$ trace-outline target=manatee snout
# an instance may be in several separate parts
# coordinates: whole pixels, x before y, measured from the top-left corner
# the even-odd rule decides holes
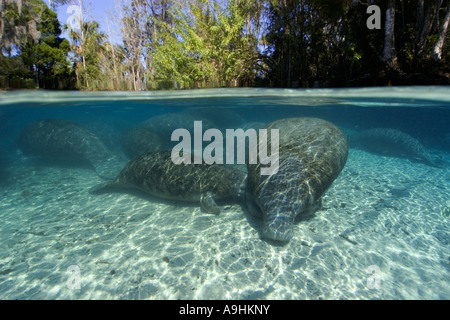
[[[294,214],[290,212],[283,213],[278,211],[279,212],[272,212],[266,216],[264,220],[264,224],[262,232],[263,237],[268,239],[277,241],[282,242],[287,242],[291,240],[293,236]]]

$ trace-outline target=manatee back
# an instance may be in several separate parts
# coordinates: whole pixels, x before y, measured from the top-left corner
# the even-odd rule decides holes
[[[340,173],[346,162],[348,154],[348,146],[344,134],[334,125],[328,121],[316,118],[289,118],[273,122],[266,126],[267,130],[279,129],[279,172],[272,176],[260,176],[260,164],[254,165],[248,165],[249,177],[249,188],[253,194],[263,197],[270,197],[270,193],[280,194],[280,198],[285,197],[286,193],[290,193],[289,199],[300,199],[302,210],[306,209],[320,198]],[[270,150],[270,141],[268,141],[268,150]],[[263,206],[268,201],[261,201]]]
[[[279,129],[279,167],[278,172],[272,175],[264,176],[260,174],[261,164],[248,165],[248,188],[251,199],[248,201],[254,201],[259,208],[264,219],[263,235],[268,238],[279,241],[289,241],[292,236],[292,226],[297,216],[310,212],[318,208],[323,194],[342,170],[346,162],[348,154],[348,145],[345,137],[339,129],[328,121],[314,118],[291,118],[276,121],[268,125],[265,129]],[[268,150],[271,150],[271,144],[268,140]]]
[[[155,133],[152,129],[144,127],[135,127],[128,131],[122,138],[122,144],[123,150],[127,157],[131,159],[135,158],[136,156],[157,150],[162,149],[162,142],[158,134]]]
[[[106,179],[114,179],[125,164],[122,159],[112,154],[106,146],[102,142],[99,137],[89,130],[75,123],[58,119],[48,119],[31,123],[22,130],[18,140],[19,147],[26,153],[32,154],[54,159],[87,161],[92,165],[99,176]]]
[[[125,187],[136,188],[151,194],[162,198],[192,201],[198,201],[201,194],[208,192],[213,193],[215,199],[238,196],[241,189],[241,185],[246,176],[244,172],[224,165],[190,164],[175,164],[171,158],[171,151],[165,150],[161,150],[144,154],[137,157],[128,163],[115,180],[114,184]]]
[[[96,158],[102,158],[107,157],[108,153],[107,149],[96,135],[90,131],[74,123],[68,121],[56,119],[49,119],[31,123],[23,129],[19,137],[18,143],[22,150],[28,153],[45,156],[64,157],[74,157],[82,159],[87,159],[91,157]]]

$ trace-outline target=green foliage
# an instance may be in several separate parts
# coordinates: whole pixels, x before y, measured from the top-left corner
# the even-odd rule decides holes
[[[15,13],[15,22],[10,21],[11,25],[14,29],[27,28],[27,32],[13,36],[10,39],[16,46],[20,54],[16,57],[2,57],[3,62],[7,61],[12,63],[10,67],[3,66],[0,69],[0,75],[3,75],[6,80],[4,85],[8,86],[12,78],[23,78],[27,88],[30,82],[25,80],[28,78],[34,79],[37,87],[49,89],[57,89],[68,88],[71,86],[73,75],[70,63],[67,59],[68,52],[70,51],[70,46],[67,40],[60,38],[61,30],[60,26],[56,13],[49,9],[43,1],[39,0],[24,0],[21,12],[13,7],[9,8],[7,15]],[[12,74],[11,69],[15,70]]]
[[[243,33],[246,19],[245,12],[249,10],[244,1],[229,1],[226,8],[222,9],[217,2],[211,4],[207,1],[188,1],[188,7],[173,6],[170,13],[173,24],[163,23],[160,42],[155,49],[154,55],[155,79],[194,82],[207,82],[219,84],[230,83],[254,78],[258,69],[259,56],[256,39]]]
[[[27,43],[21,47],[23,61],[30,71],[35,74],[39,87],[49,89],[67,88],[71,83],[72,72],[70,62],[66,59],[70,49],[69,42],[65,39],[60,38],[61,32],[61,28],[56,13],[51,10],[41,1],[33,1],[34,14],[39,11],[40,15],[37,25],[37,29],[40,33],[40,37],[36,44],[29,36]]]
[[[428,80],[449,83],[448,75],[444,77],[445,72],[449,73],[447,48],[448,42],[444,43],[444,58],[438,63],[432,62],[431,53],[437,39],[438,27],[431,28],[424,45],[421,49],[418,35],[423,31],[426,25],[443,25],[445,12],[450,2],[443,1],[440,15],[432,14],[437,2],[425,1],[425,16],[421,26],[418,21],[417,1],[397,1],[395,11],[395,47],[398,69],[391,70],[382,59],[385,39],[385,29],[383,25],[381,30],[370,30],[366,28],[367,15],[366,10],[370,3],[362,1],[304,0],[300,1],[280,0],[271,0],[268,32],[265,39],[269,45],[266,55],[269,68],[267,74],[271,85],[283,87],[297,85],[307,87],[318,85],[331,86],[401,84],[425,84]],[[380,5],[382,14],[386,11],[387,1],[371,2]],[[419,83],[408,73],[423,73],[418,80],[423,82]]]
[[[99,31],[99,24],[93,20],[88,22],[82,22],[80,30],[76,30],[70,29],[70,36],[73,44],[72,48],[75,53],[75,69],[77,80],[77,87],[80,89],[102,89],[98,84],[103,82],[103,74],[100,62],[101,60],[101,55],[104,49],[105,34]],[[66,25],[65,28],[69,28]]]
[[[69,40],[61,38],[61,27],[55,14],[42,0],[23,0],[21,10],[17,6],[18,1],[0,1],[0,42],[2,49],[0,56],[0,87],[31,87],[36,86],[50,89],[75,87],[84,90],[144,90],[149,88],[176,87],[175,82],[187,84],[183,87],[228,86],[259,84],[280,87],[347,86],[394,84],[417,84],[410,75],[420,74],[418,78],[449,84],[450,32],[446,33],[445,41],[439,55],[433,55],[442,29],[448,16],[450,1],[424,1],[424,9],[421,14],[416,0],[396,1],[394,33],[395,64],[389,65],[384,58],[384,49],[389,48],[385,42],[385,30],[368,30],[366,26],[367,15],[366,10],[369,4],[379,4],[383,16],[390,1],[317,0],[131,0],[123,3],[119,16],[123,44],[109,43],[96,21],[82,21],[80,30],[69,30]],[[71,0],[56,0],[51,3],[52,9]]]
[[[0,88],[12,88],[16,89],[25,88],[31,89],[36,87],[36,85],[32,79],[27,79],[31,76],[28,70],[25,66],[21,58],[22,57],[5,57],[2,55],[0,55]]]

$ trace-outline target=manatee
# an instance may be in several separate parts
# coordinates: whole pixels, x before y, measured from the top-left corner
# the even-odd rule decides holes
[[[212,108],[209,106],[200,109],[194,110],[189,110],[185,111],[190,113],[181,113],[189,116],[193,116],[192,111],[198,120],[202,120],[208,123],[214,124],[218,128],[241,128],[246,122],[241,114],[243,110],[231,108],[221,105],[219,101],[215,104],[216,108]],[[217,112],[218,109],[221,112]],[[236,107],[236,103],[234,106]]]
[[[194,132],[194,121],[202,121],[202,129],[206,130],[210,128],[215,128],[217,127],[212,121],[205,119],[201,116],[197,116],[192,114],[182,113],[172,113],[168,114],[157,115],[150,118],[144,121],[137,126],[141,127],[148,128],[152,130],[159,135],[162,142],[164,148],[168,150],[173,148],[178,142],[172,142],[171,138],[173,131],[180,128],[183,129],[187,129],[193,136]]]
[[[126,188],[137,189],[151,195],[162,199],[189,202],[199,202],[205,211],[216,214],[221,212],[215,201],[222,199],[241,201],[245,195],[246,173],[232,167],[215,164],[210,165],[204,164],[175,164],[171,158],[171,150],[159,150],[141,155],[130,161],[113,181],[98,185],[90,190],[93,194]]]
[[[136,156],[161,149],[162,149],[162,143],[159,135],[155,133],[152,129],[144,127],[135,127],[128,131],[122,138],[122,144],[123,150],[126,156],[131,159],[135,158]]]
[[[71,160],[78,160],[90,162],[99,176],[106,179],[113,179],[125,164],[121,159],[113,154],[109,150],[96,135],[87,129],[75,123],[69,121],[57,119],[45,119],[28,124],[21,132],[18,141],[19,147],[26,153],[37,155],[54,159]]]
[[[123,129],[120,129],[125,125],[118,121],[114,121],[109,119],[105,119],[105,116],[100,119],[94,119],[88,123],[83,122],[83,127],[92,132],[103,142],[107,148],[113,152],[122,152],[121,146],[119,143],[123,134]]]
[[[427,149],[416,139],[410,135],[399,130],[390,128],[376,128],[363,131],[352,136],[350,140],[352,146],[376,154],[389,156],[406,158],[417,161],[432,166],[437,166],[436,162],[432,157]]]
[[[340,173],[346,162],[348,154],[348,146],[345,136],[336,126],[329,122],[318,118],[288,118],[275,121],[267,125],[268,133],[272,129],[279,129],[279,167],[278,172],[272,175],[260,175],[261,164],[248,164],[248,197],[249,209],[263,216],[262,236],[274,241],[288,242],[293,236],[292,229],[296,218],[313,212],[321,206],[321,197]],[[271,150],[269,138],[268,141],[268,150]]]

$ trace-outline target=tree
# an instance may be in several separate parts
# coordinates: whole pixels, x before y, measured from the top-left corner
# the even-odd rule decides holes
[[[67,60],[67,54],[70,49],[68,41],[60,38],[61,29],[55,12],[49,9],[43,1],[37,0],[25,0],[23,1],[8,2],[10,6],[5,6],[5,13],[2,17],[7,19],[7,28],[2,29],[5,31],[10,30],[23,30],[15,32],[6,32],[7,36],[3,37],[2,50],[8,54],[3,60],[9,57],[16,71],[15,75],[23,78],[34,77],[38,87],[53,89],[71,87],[71,82],[72,72],[70,64]],[[11,75],[7,69],[0,74]],[[23,66],[18,65],[20,60]]]
[[[447,11],[439,31],[438,39],[435,44],[433,49],[433,53],[432,57],[436,60],[440,60],[442,59],[443,49],[444,42],[448,27],[450,19],[450,2],[447,6]]]
[[[132,0],[131,2],[123,7],[124,11],[124,15],[121,20],[123,33],[123,39],[126,56],[126,66],[129,71],[133,85],[134,90],[139,91],[144,89],[144,58],[146,55],[144,51],[145,47],[145,43],[150,37],[151,28],[150,28],[148,12],[149,8],[149,3],[145,0]]]
[[[125,62],[134,90],[141,90],[146,89],[145,81],[155,79],[155,70],[153,64],[153,58],[154,50],[161,38],[161,32],[162,24],[170,24],[170,18],[169,11],[172,4],[172,0],[129,0],[124,2],[122,7],[121,26],[123,37],[123,47],[125,50]]]
[[[61,28],[56,13],[48,8],[42,3],[42,9],[41,18],[36,26],[41,36],[36,43],[30,36],[26,44],[21,47],[22,58],[25,64],[29,68],[30,72],[34,73],[39,87],[50,89],[64,88],[70,86],[70,81],[72,69],[70,63],[67,59],[67,55],[70,50],[70,43],[65,39],[60,38],[61,32]]]
[[[447,83],[445,73],[450,71],[446,62],[449,56],[445,40],[448,27],[448,13],[449,0],[409,0],[399,1],[391,0],[375,1],[371,0],[363,1],[302,0],[298,1],[284,0],[270,0],[269,5],[269,30],[265,38],[268,44],[266,55],[269,67],[268,76],[272,85],[284,87],[298,84],[302,86],[323,85],[346,85],[415,84],[429,81]],[[377,4],[386,13],[382,30],[370,30],[366,29],[367,5]],[[440,61],[432,62],[431,55]],[[442,59],[439,59],[439,52],[442,52]],[[414,74],[424,74],[415,78]]]
[[[79,47],[82,58],[82,63],[79,68],[80,82],[87,89],[100,89],[103,78],[102,70],[100,65],[101,53],[104,49],[104,41],[106,37],[104,33],[99,31],[99,24],[95,21],[84,22],[82,26],[84,41],[84,47]]]
[[[439,0],[433,4],[430,0],[426,2],[426,10],[424,5],[423,0],[419,0],[418,8],[418,24],[417,22],[418,29],[415,34],[418,34],[415,45],[416,47],[416,57],[421,58],[425,50],[428,40],[430,33],[432,30],[435,19],[443,0]]]
[[[99,60],[100,65],[103,75],[103,80],[102,84],[101,89],[112,90],[131,90],[130,82],[128,79],[126,69],[124,63],[126,54],[124,48],[120,45],[114,44],[108,41],[102,44],[102,49],[99,54]]]
[[[397,59],[395,45],[395,0],[388,0],[386,12],[385,25],[385,31],[384,46],[382,60],[388,68],[393,69],[398,69]]]
[[[35,43],[38,40],[40,35],[37,29],[37,24],[40,20],[41,16],[40,16],[43,9],[41,1],[8,0],[0,1],[0,40],[1,50],[0,54],[4,55],[11,56],[14,50],[18,50],[19,46],[27,42],[30,36]]]
[[[107,36],[100,30],[99,22],[93,21],[89,21],[89,5],[87,6],[84,0],[71,0],[65,1],[77,6],[79,9],[74,13],[75,22],[64,26],[65,30],[69,30],[69,37],[70,37],[75,58],[75,70],[77,87],[83,89],[101,89],[103,80],[103,71],[100,65],[100,56],[103,49],[103,44]]]
[[[48,1],[48,5],[52,10],[56,10],[57,7],[71,2],[71,0],[46,0]]]
[[[266,38],[269,44],[267,54],[269,69],[269,78],[275,86],[287,87],[300,85],[309,86],[321,83],[329,83],[342,74],[335,72],[338,65],[342,63],[342,57],[347,55],[351,58],[353,44],[345,42],[344,26],[347,21],[346,16],[352,3],[348,1],[322,1],[314,0],[310,1],[304,0],[300,1],[270,0],[269,31]]]
[[[161,41],[155,46],[154,59],[155,69],[159,79],[167,79],[185,82],[204,82],[213,85],[236,84],[240,81],[253,80],[259,68],[258,62],[262,60],[257,48],[259,41],[251,34],[246,34],[249,30],[247,22],[251,4],[243,1],[231,0],[224,9],[216,2],[211,3],[204,0],[192,0],[172,7],[170,14],[173,24],[161,23]]]
[[[0,58],[0,81],[3,86],[29,86],[32,78],[42,87],[49,88],[61,87],[75,77],[78,88],[89,90],[95,89],[146,90],[157,82],[166,80],[184,82],[198,86],[235,86],[255,83],[283,87],[292,87],[403,84],[449,83],[450,59],[448,26],[450,18],[450,0],[216,0],[119,0],[120,8],[115,15],[124,42],[115,43],[102,32],[98,23],[89,19],[87,0],[4,0],[0,0],[0,43],[2,47]],[[70,54],[67,40],[61,39],[56,17],[51,9],[68,2],[81,10],[75,12],[76,20],[70,31]],[[382,30],[366,28],[367,10],[368,5],[378,5],[384,14]],[[74,66],[67,60],[68,55]]]

